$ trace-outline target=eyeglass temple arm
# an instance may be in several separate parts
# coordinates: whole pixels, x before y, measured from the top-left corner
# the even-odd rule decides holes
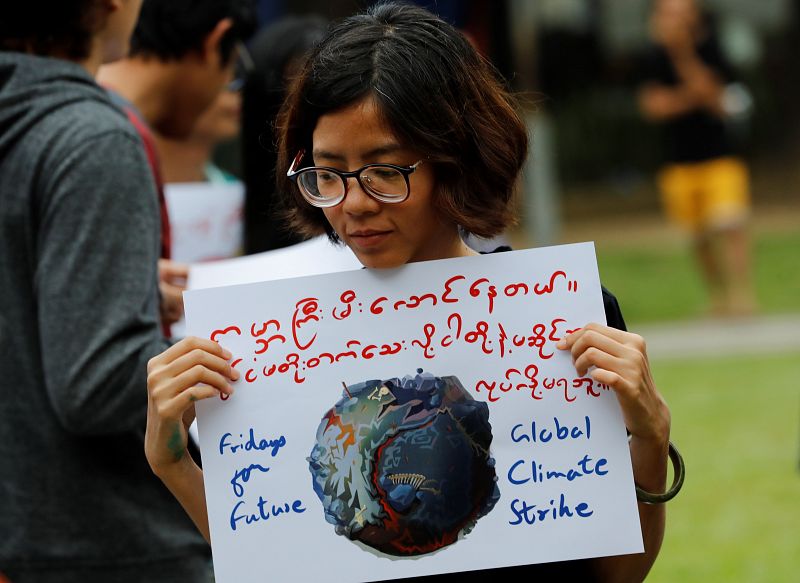
[[[300,150],[295,157],[287,172],[287,177],[290,177],[297,173],[297,168],[305,154],[305,150]]]

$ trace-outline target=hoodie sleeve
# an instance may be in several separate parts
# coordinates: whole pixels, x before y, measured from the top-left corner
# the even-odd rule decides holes
[[[144,428],[146,413],[146,361],[168,347],[159,330],[157,272],[159,232],[159,213],[155,188],[140,144],[132,133],[121,130],[111,130],[84,140],[74,148],[45,175],[40,203],[35,290],[39,313],[39,328],[46,389],[55,415],[66,430],[79,434],[106,434]]]

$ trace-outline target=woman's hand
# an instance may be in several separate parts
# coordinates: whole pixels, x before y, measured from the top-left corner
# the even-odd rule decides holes
[[[570,350],[578,374],[583,376],[588,373],[591,378],[612,388],[618,397],[625,423],[630,433],[630,451],[635,483],[647,491],[657,493],[664,492],[666,480],[670,423],[670,413],[653,380],[643,338],[637,335],[594,323],[592,323],[566,337],[557,344],[557,348]],[[638,508],[645,553],[596,558],[591,561],[597,579],[603,581],[643,581],[657,556],[663,540],[665,521],[665,504],[650,505],[639,503]]]
[[[228,364],[231,354],[214,341],[188,336],[148,362],[148,409],[145,448],[146,457],[154,473],[162,477],[168,472],[192,460],[187,452],[187,431],[195,415],[194,403],[199,400],[233,393],[233,388],[229,382],[239,379],[239,373]]]
[[[570,350],[578,374],[582,376],[589,374],[595,381],[608,385],[616,392],[622,411],[626,426],[631,434],[631,446],[635,477],[641,486],[654,492],[661,491],[666,474],[666,466],[670,426],[670,412],[664,400],[658,391],[653,380],[643,338],[637,335],[598,324],[591,323],[560,341],[556,347]]]

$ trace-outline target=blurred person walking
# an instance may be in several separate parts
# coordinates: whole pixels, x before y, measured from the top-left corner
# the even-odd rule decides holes
[[[33,0],[4,8],[0,17],[0,296],[4,308],[0,316],[0,538],[0,572],[16,583],[53,583],[207,581],[210,573],[209,548],[165,487],[153,476],[142,453],[147,404],[145,377],[147,360],[167,347],[159,329],[157,269],[159,230],[156,190],[138,134],[93,78],[101,64],[125,56],[142,0],[87,0],[60,2]]]
[[[639,108],[646,119],[664,126],[666,159],[657,179],[665,210],[670,219],[691,232],[694,240],[694,250],[710,294],[712,314],[720,316],[747,315],[755,311],[756,305],[751,278],[750,242],[747,227],[750,210],[749,174],[745,162],[735,155],[728,122],[736,112],[731,99],[734,77],[731,68],[720,50],[712,23],[694,0],[654,0],[650,28],[653,46],[643,72],[644,77],[638,93]]]
[[[147,149],[160,196],[161,205],[162,245],[160,266],[161,312],[167,325],[175,322],[183,316],[182,294],[188,273],[188,266],[169,261],[171,245],[168,213],[163,193],[163,181],[153,131],[166,138],[183,139],[190,135],[198,120],[233,77],[238,48],[255,27],[255,9],[252,0],[144,0],[140,17],[132,38],[130,56],[102,68],[98,77],[101,84],[109,88],[114,98],[126,111],[139,132]]]

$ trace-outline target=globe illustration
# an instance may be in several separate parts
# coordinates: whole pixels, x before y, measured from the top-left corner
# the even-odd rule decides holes
[[[382,380],[369,380],[344,387],[341,399],[323,415],[308,462],[314,489],[322,504],[325,519],[334,526],[336,533],[386,554],[396,556],[416,556],[432,552],[454,543],[473,529],[480,518],[492,510],[500,497],[491,450],[492,435],[487,403],[473,400],[455,376],[437,377],[418,369],[416,374]]]

